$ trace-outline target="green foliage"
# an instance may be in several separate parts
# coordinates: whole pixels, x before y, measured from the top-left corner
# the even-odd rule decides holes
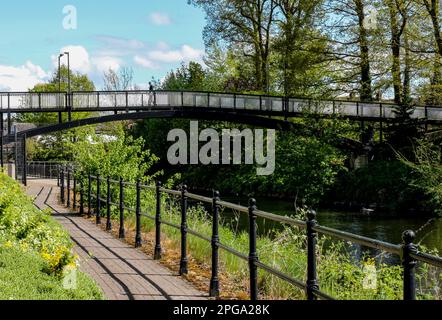
[[[144,139],[138,139],[134,140],[131,136],[125,134],[122,128],[118,129],[110,136],[97,135],[93,130],[88,131],[84,131],[78,136],[78,141],[72,144],[74,162],[76,163],[81,170],[96,175],[115,177],[122,177],[127,181],[135,182],[137,178],[150,182],[160,173],[150,176],[146,176],[147,172],[159,159],[149,151],[144,149]]]
[[[77,270],[77,258],[71,251],[73,245],[67,232],[51,218],[49,212],[42,212],[34,206],[32,200],[24,194],[19,184],[3,174],[0,174],[0,283],[2,283],[2,290],[0,294],[0,298],[9,299],[98,299],[103,297],[93,282],[78,271],[78,288],[72,291],[62,289],[62,277],[65,270]]]
[[[440,146],[435,145],[425,140],[417,140],[414,150],[414,161],[410,161],[405,155],[397,154],[402,163],[408,167],[413,174],[412,178],[410,180],[410,185],[421,191],[428,196],[430,204],[438,215],[442,215],[442,167],[441,160],[442,158]]]
[[[412,176],[412,172],[409,168],[399,161],[377,161],[368,163],[368,166],[349,172],[343,172],[339,177],[338,182],[329,197],[332,201],[343,201],[361,203],[359,204],[368,205],[375,203],[386,212],[396,213],[400,213],[411,208],[418,208],[423,205],[422,201],[424,200],[415,187],[410,185],[410,180]]]

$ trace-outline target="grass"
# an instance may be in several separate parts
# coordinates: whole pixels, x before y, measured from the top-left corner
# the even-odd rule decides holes
[[[66,230],[50,216],[50,212],[38,210],[33,204],[33,200],[27,196],[19,184],[0,172],[0,299],[9,300],[87,300],[104,299],[100,289],[89,277],[78,270],[78,258],[72,252],[73,244]],[[69,287],[67,281],[72,280]]]
[[[37,255],[30,253],[25,253],[14,248],[3,248],[0,248],[0,288],[0,300],[98,300],[103,299],[103,295],[96,285],[91,279],[81,272],[77,272],[77,288],[73,290],[64,288],[62,279],[49,274],[43,271],[45,268],[45,261]]]

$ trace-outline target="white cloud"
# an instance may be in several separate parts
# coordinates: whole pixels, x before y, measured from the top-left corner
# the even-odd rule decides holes
[[[158,67],[155,63],[150,60],[137,55],[134,58],[134,62],[139,65],[145,68],[150,69],[157,69]]]
[[[155,61],[165,62],[167,63],[195,61],[201,61],[204,54],[204,51],[197,49],[195,49],[188,45],[184,45],[178,50],[155,50],[148,53],[148,58]]]
[[[90,59],[94,68],[98,71],[102,73],[107,71],[110,69],[115,70],[113,71],[118,71],[123,63],[119,58],[117,58],[109,56],[102,56],[98,57],[94,57]]]
[[[27,61],[24,65],[16,67],[17,66],[10,66],[0,65],[0,89],[4,91],[26,91],[33,87],[38,83],[44,82],[50,76],[41,67],[34,64],[30,61]]]
[[[89,73],[91,69],[91,63],[88,51],[82,46],[75,46],[74,45],[63,47],[60,51],[60,53],[69,52],[70,62],[70,66],[71,70],[85,74]],[[51,56],[54,67],[57,68],[58,66],[58,55]],[[67,57],[66,56],[62,57],[62,64],[67,64]]]
[[[158,12],[153,12],[155,13],[150,14],[150,20],[153,24],[161,26],[164,25],[169,25],[172,23],[171,19],[167,14]]]

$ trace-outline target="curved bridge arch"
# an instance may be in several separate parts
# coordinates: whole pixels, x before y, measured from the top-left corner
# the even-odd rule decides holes
[[[132,120],[173,118],[174,119],[186,119],[216,121],[222,121],[240,124],[244,124],[283,131],[290,131],[303,128],[302,125],[283,120],[271,119],[258,116],[243,114],[229,113],[217,111],[201,112],[190,110],[179,110],[175,111],[153,111],[130,113],[119,114],[82,119],[64,123],[22,131],[17,134],[20,137],[32,138],[33,137],[76,128],[85,126],[112,122]],[[4,143],[13,143],[16,136],[10,135],[4,137]]]

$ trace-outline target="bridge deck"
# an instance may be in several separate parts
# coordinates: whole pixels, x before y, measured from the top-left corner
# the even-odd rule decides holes
[[[143,91],[118,91],[112,92],[99,91],[95,92],[51,93],[14,93],[0,92],[0,113],[50,112],[102,112],[135,111],[144,110],[151,107],[166,109],[181,108],[213,109],[260,114],[281,115],[294,117],[307,110],[326,115],[337,114],[351,118],[372,119],[396,119],[395,105],[387,102],[378,102],[368,103],[355,101],[337,100],[324,100],[320,101],[300,98],[288,98],[272,96],[237,94],[209,92]],[[417,106],[411,117],[418,119],[426,119],[430,121],[442,121],[442,108],[433,106]]]
[[[58,204],[58,189],[55,181],[32,180],[27,189],[28,194],[35,197],[35,205],[41,209],[50,208],[54,213],[54,217],[66,228],[75,244],[74,251],[80,258],[80,269],[91,276],[101,288],[107,299],[112,300],[205,300],[208,295],[193,288],[191,284],[158,263],[142,252],[124,243],[105,232],[86,219],[72,214],[65,208]]]

